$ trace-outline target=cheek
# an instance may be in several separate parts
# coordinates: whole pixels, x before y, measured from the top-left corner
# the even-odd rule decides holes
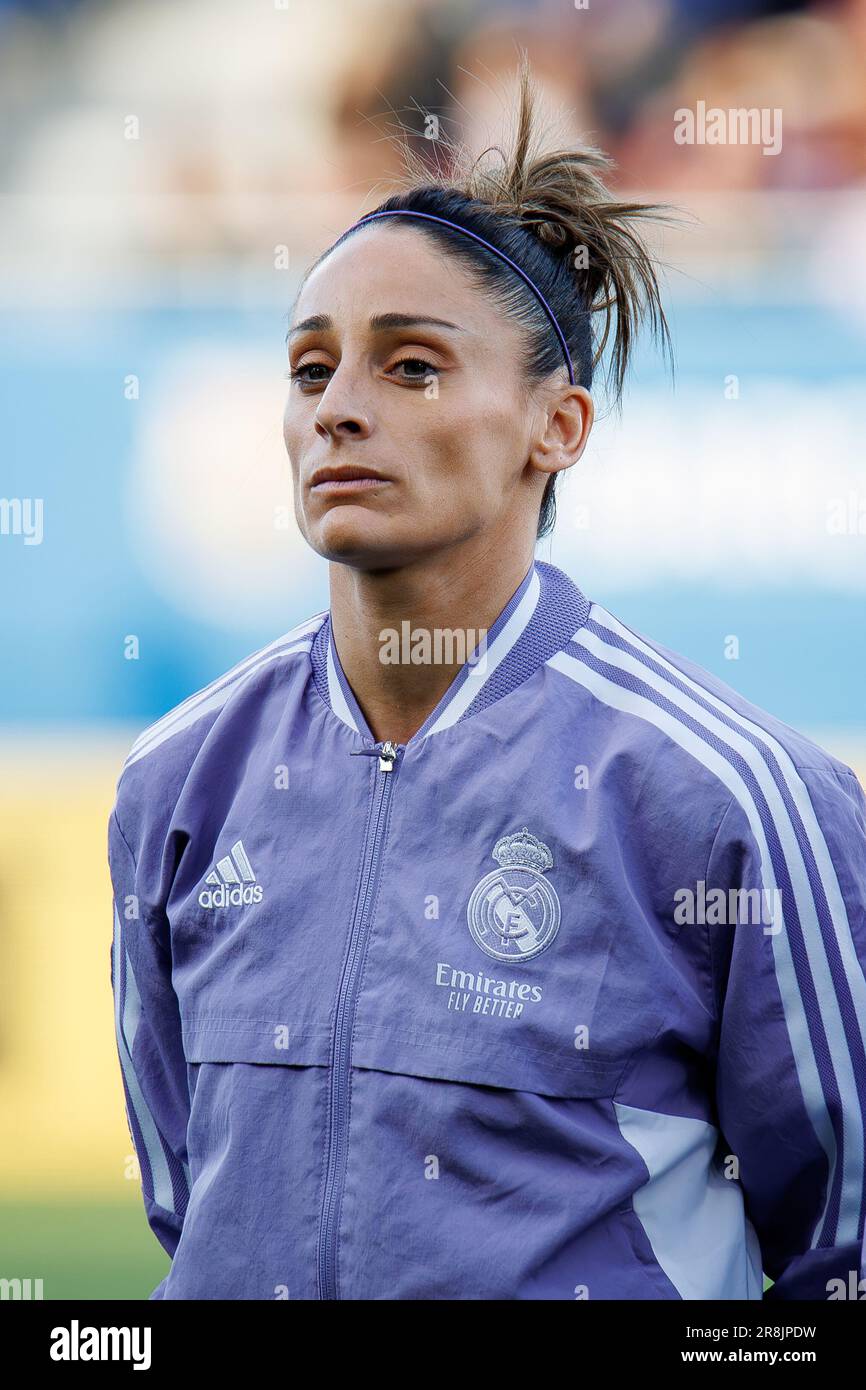
[[[475,499],[489,507],[493,499],[504,497],[521,471],[526,451],[520,414],[504,390],[496,396],[473,402],[472,408],[456,412],[447,430],[442,432],[436,440],[440,474],[471,503]]]
[[[463,431],[456,447],[417,453],[415,465],[410,464],[411,484],[417,514],[425,518],[425,525],[442,525],[447,529],[455,526],[472,525],[497,512],[503,489],[502,479],[498,475],[496,452],[487,436],[468,436]]]
[[[291,402],[288,402],[284,410],[282,425],[284,443],[289,459],[293,476],[297,477],[297,460],[300,456],[299,452],[302,446],[302,433],[296,411]]]

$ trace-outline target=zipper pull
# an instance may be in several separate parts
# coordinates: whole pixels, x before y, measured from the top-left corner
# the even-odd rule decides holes
[[[383,743],[379,756],[379,771],[391,772],[397,756],[397,745],[388,740]]]
[[[373,747],[353,750],[350,755],[355,756],[379,756],[379,770],[386,772],[391,772],[400,747],[392,741],[386,740],[380,745],[374,745]]]

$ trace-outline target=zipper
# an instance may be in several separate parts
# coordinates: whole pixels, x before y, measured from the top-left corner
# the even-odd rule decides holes
[[[371,909],[380,873],[382,845],[393,781],[393,771],[402,747],[387,739],[372,747],[354,751],[356,755],[378,756],[378,770],[382,775],[377,778],[367,822],[367,845],[348,948],[338,991],[331,1051],[327,1162],[321,1210],[318,1252],[319,1299],[337,1299],[337,1251],[342,1199],[346,1168],[349,1113],[348,1095],[351,1065],[351,1046],[360,977],[370,927]]]

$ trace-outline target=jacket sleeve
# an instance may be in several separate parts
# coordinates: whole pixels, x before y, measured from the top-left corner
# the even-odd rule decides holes
[[[178,1005],[171,981],[171,960],[166,921],[142,899],[134,855],[120,827],[116,807],[109,821],[108,853],[113,892],[114,920],[111,960],[111,980],[114,1003],[115,1030],[129,1129],[139,1162],[143,1200],[149,1225],[164,1248],[173,1258],[180,1238],[189,1195],[189,1175],[186,1144],[190,1107],[187,1066],[183,1050]],[[161,1284],[151,1297],[161,1297]]]
[[[745,795],[733,795],[716,836],[707,869],[706,894],[722,887],[728,900],[725,923],[708,926],[719,1028],[716,1089],[719,1122],[728,1154],[736,1159],[748,1214],[760,1242],[764,1273],[775,1282],[763,1295],[767,1300],[851,1298],[863,1273],[864,1141],[866,1126],[866,798],[853,772],[841,764],[806,769],[770,762],[772,777],[744,784]],[[735,908],[730,888],[740,889]]]

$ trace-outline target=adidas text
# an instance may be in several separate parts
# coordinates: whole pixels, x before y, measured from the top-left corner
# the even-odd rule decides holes
[[[211,889],[204,889],[199,895],[198,901],[203,908],[208,909],[231,906],[238,906],[261,902],[263,895],[263,889],[260,884],[254,885],[238,885],[231,887],[224,885]]]

